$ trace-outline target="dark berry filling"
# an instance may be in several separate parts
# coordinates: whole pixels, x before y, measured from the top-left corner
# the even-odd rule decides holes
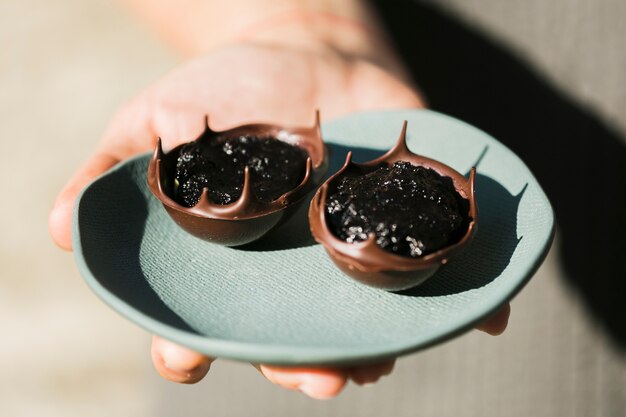
[[[451,178],[441,176],[433,170],[401,161],[390,166],[382,165],[370,173],[360,176],[344,177],[339,183],[336,190],[327,197],[326,206],[327,222],[332,232],[341,239],[350,243],[367,240],[370,233],[375,233],[377,243],[382,249],[399,255],[411,257],[420,257],[452,244],[460,240],[467,230],[470,219],[468,214],[470,202],[460,196],[455,189]]]
[[[270,137],[242,136],[231,138],[219,137],[209,140],[194,141],[181,147],[176,165],[174,188],[174,200],[188,208],[197,204],[204,188],[208,187],[208,197],[211,202],[222,205],[233,203],[241,196],[244,179],[244,167],[249,167],[252,192],[260,201],[270,202],[296,187],[304,178],[306,166],[307,152],[298,147]]]

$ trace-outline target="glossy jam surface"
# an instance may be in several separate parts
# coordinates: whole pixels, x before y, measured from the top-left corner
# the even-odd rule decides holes
[[[370,233],[375,233],[377,243],[382,249],[399,255],[411,257],[420,257],[457,242],[466,233],[469,223],[469,202],[460,196],[455,189],[451,178],[441,176],[433,170],[401,161],[390,166],[382,165],[370,173],[360,176],[346,176],[339,183],[335,192],[328,194],[326,201],[326,217],[330,229],[337,237],[350,243],[367,240]]]
[[[270,202],[296,187],[304,178],[306,167],[307,152],[298,147],[270,137],[241,136],[230,138],[220,137],[192,142],[181,147],[176,164],[174,187],[174,199],[183,206],[190,207],[198,203],[204,187],[208,188],[209,200],[213,203],[223,205],[236,202],[242,193],[245,166],[249,167],[252,192],[260,201]]]

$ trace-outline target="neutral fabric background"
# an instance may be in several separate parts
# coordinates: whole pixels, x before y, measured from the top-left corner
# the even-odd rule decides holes
[[[593,311],[583,290],[568,281],[559,250],[563,242],[560,231],[550,257],[524,291],[514,301],[510,328],[498,339],[474,332],[442,345],[399,360],[394,374],[371,388],[348,387],[338,399],[319,403],[268,384],[250,365],[217,361],[206,380],[195,386],[179,386],[160,380],[149,364],[149,336],[104,306],[84,285],[69,255],[58,251],[49,240],[46,227],[47,213],[58,189],[91,150],[116,107],[180,60],[119,8],[106,1],[58,0],[5,0],[0,3],[0,135],[4,157],[0,169],[4,192],[0,209],[0,370],[0,416],[293,416],[603,416],[623,416],[626,411],[626,358],[620,324],[626,316],[613,317],[608,329]],[[417,9],[492,40],[526,66],[554,92],[621,141],[626,137],[626,3],[619,0],[593,0],[504,2],[496,0],[445,0],[426,2]],[[433,90],[433,105],[448,103]],[[503,97],[504,106],[518,97]],[[413,65],[422,57],[410,56]]]

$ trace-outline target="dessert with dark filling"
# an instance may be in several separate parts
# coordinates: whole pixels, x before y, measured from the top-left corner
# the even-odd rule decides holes
[[[468,178],[441,162],[411,152],[406,143],[406,121],[396,145],[381,157],[362,163],[353,163],[351,152],[347,155],[345,165],[318,189],[309,207],[309,223],[314,239],[323,245],[332,260],[345,274],[366,285],[393,291],[403,290],[420,284],[433,275],[441,265],[448,263],[452,257],[468,244],[475,232],[477,223],[477,208],[474,190],[475,168],[470,169]]]
[[[150,190],[163,205],[166,211],[179,226],[196,237],[227,246],[239,246],[260,239],[288,219],[306,199],[307,194],[319,185],[328,167],[326,149],[321,136],[319,113],[313,127],[287,127],[271,124],[247,124],[221,131],[210,129],[207,117],[205,131],[195,140],[178,146],[166,153],[158,140],[148,167],[147,177]]]
[[[378,246],[385,250],[399,255],[411,257],[420,257],[457,242],[467,232],[469,202],[460,196],[449,177],[443,177],[433,170],[404,161],[398,161],[389,166],[384,163],[373,171],[361,176],[347,176],[341,179],[334,193],[327,196],[326,204],[327,220],[330,228],[336,236],[349,243],[367,240],[371,233],[375,234]]]
[[[187,207],[195,206],[200,199],[204,188],[208,188],[208,197],[211,202],[222,205],[230,204],[238,200],[242,193],[244,178],[244,168],[248,167],[250,174],[252,192],[259,201],[270,202],[295,188],[304,178],[308,154],[305,150],[274,138],[246,135],[235,137],[220,137],[210,141],[196,141],[186,144],[180,149],[176,164],[174,187],[174,197],[177,202]]]

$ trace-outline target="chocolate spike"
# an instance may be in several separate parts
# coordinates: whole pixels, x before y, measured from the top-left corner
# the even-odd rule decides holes
[[[409,154],[410,152],[407,145],[406,140],[407,124],[408,126],[406,119],[403,123],[401,132],[397,141],[393,148],[387,152],[384,156],[379,159],[401,158],[405,155]]]
[[[310,156],[306,158],[305,172],[304,176],[301,182],[292,190],[285,195],[290,194],[301,188],[309,182],[310,177],[312,173],[312,160]]]
[[[252,188],[250,174],[250,169],[247,165],[244,168],[244,179],[241,196],[239,198],[235,203],[235,206],[239,207],[243,207],[246,205],[251,204],[256,201],[256,197],[252,192]]]
[[[344,164],[340,170],[341,171],[342,171],[348,168],[352,163],[352,151],[349,151],[346,156],[346,160],[345,160]]]
[[[266,205],[258,200],[252,189],[252,182],[249,166],[244,166],[244,180],[240,197],[234,202],[230,204],[221,206],[213,206],[211,210],[215,213],[233,213],[233,218],[236,219],[239,217],[236,213],[244,212],[244,210],[257,209],[262,210]]]
[[[319,169],[325,160],[324,153],[325,153],[321,130],[320,113],[319,108],[315,112],[315,121],[313,126],[310,130],[312,140],[310,146],[314,149],[313,154],[316,158],[314,162],[314,168]]]
[[[297,194],[305,187],[309,184],[311,180],[311,176],[313,172],[312,167],[312,160],[310,156],[306,159],[306,165],[304,177],[301,181],[296,187],[279,197],[275,202],[279,203],[280,205],[285,206],[289,204],[290,200],[295,201],[300,197]]]
[[[163,158],[163,154],[162,141],[160,137],[158,137],[157,140],[157,142],[154,154],[154,159],[159,160]]]
[[[161,167],[162,161],[160,157],[154,156],[157,158],[155,162],[155,171],[156,187],[159,193],[165,194],[164,193],[164,188],[162,184],[162,172]],[[157,148],[157,153],[160,146],[160,142],[159,140],[159,145]]]
[[[309,181],[308,180],[312,173],[312,158],[309,156],[308,155],[306,162],[305,174],[303,179],[300,184],[304,184]]]
[[[391,164],[399,160],[405,160],[412,157],[421,157],[418,155],[413,153],[408,149],[406,141],[407,121],[405,120],[399,137],[395,145],[391,149],[381,156],[371,161],[361,164],[356,165],[362,165],[375,166],[381,163]]]
[[[201,195],[199,200],[197,204],[191,208],[191,211],[195,212],[200,214],[206,211],[209,211],[213,205],[209,198],[209,191],[208,187],[204,187]]]
[[[475,187],[476,167],[472,167],[469,178],[469,194],[467,197],[470,203],[470,209],[469,214],[472,219],[476,219],[477,214],[477,210],[475,196]]]
[[[209,126],[209,118],[208,114],[206,115],[205,116],[205,130],[210,132],[211,131],[212,131]]]
[[[328,191],[328,183],[326,183],[322,185],[322,186],[319,193],[315,193],[317,198],[316,203],[320,212],[323,221],[325,222],[325,211],[323,206],[325,203],[327,197]]]
[[[163,194],[163,189],[160,184],[161,176],[160,161],[163,155],[161,145],[160,138],[158,138],[157,143],[149,164],[148,169],[148,184],[151,189],[158,194]]]
[[[319,137],[321,138],[321,130],[320,113],[319,109],[316,109],[315,114],[315,123],[313,127],[313,129],[317,131]]]

